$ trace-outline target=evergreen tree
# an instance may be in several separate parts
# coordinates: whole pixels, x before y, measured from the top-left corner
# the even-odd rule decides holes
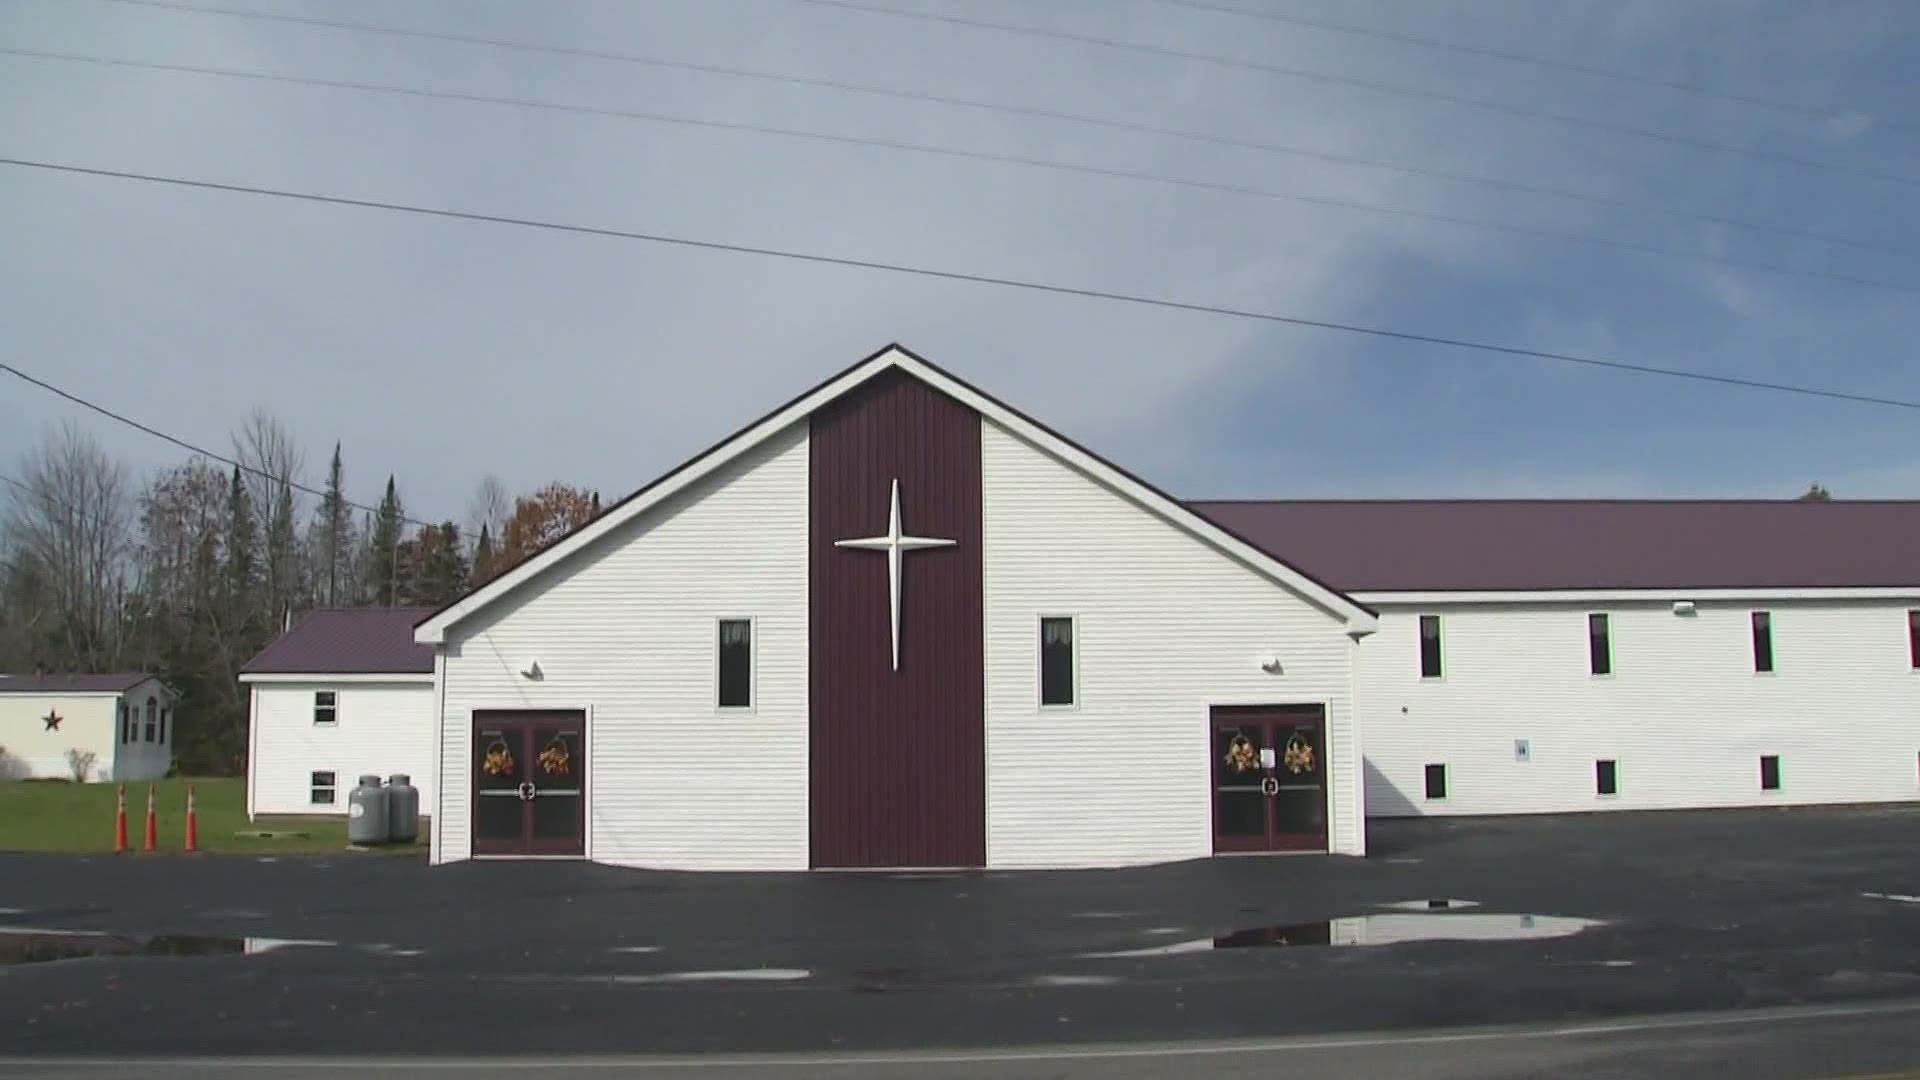
[[[348,506],[342,491],[343,471],[340,444],[337,440],[328,471],[324,496],[316,515],[314,545],[317,566],[314,585],[321,603],[331,607],[343,603],[351,589],[349,574],[352,524]]]
[[[225,590],[230,621],[238,623],[253,610],[257,577],[255,554],[257,536],[249,498],[238,466],[232,472],[228,496],[228,522],[225,558]]]
[[[484,584],[494,576],[495,568],[495,555],[488,527],[483,522],[472,558],[470,574],[470,585],[475,586]]]
[[[376,606],[393,606],[397,604],[400,581],[398,554],[404,517],[394,478],[390,475],[383,498],[370,533],[367,554],[367,590],[369,601]]]
[[[289,613],[300,583],[298,556],[293,523],[293,498],[290,482],[283,476],[276,490],[274,510],[267,537],[269,583],[270,617],[276,621],[284,619]]]
[[[423,553],[421,577],[416,602],[437,607],[451,602],[466,591],[469,571],[456,526],[450,520],[435,528],[422,528]]]

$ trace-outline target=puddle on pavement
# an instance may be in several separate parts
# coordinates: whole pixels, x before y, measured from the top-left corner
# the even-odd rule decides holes
[[[1440,911],[1428,914],[1378,914],[1246,929],[1212,937],[1133,949],[1080,954],[1089,958],[1140,958],[1244,948],[1332,946],[1372,946],[1429,941],[1499,941],[1548,939],[1572,935],[1602,924],[1600,920],[1528,914],[1483,914]]]
[[[66,931],[0,927],[0,966],[51,962],[84,958],[154,956],[192,957],[260,954],[290,947],[327,947],[335,942],[247,936],[221,936],[173,934],[134,936],[88,931]]]
[[[1429,899],[1382,903],[1381,907],[1407,911],[1451,911],[1460,910],[1481,906],[1479,901],[1447,898],[1431,898]]]
[[[1885,900],[1902,903],[1920,904],[1920,895],[1874,892],[1864,892],[1860,894],[1864,898]]]
[[[649,974],[617,975],[609,977],[610,981],[620,984],[635,984],[744,981],[753,982],[779,982],[804,980],[811,976],[811,971],[806,969],[756,968],[752,969],[679,971]]]

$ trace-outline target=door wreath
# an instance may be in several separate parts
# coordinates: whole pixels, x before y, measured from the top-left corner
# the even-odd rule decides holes
[[[482,765],[483,771],[490,775],[503,776],[511,774],[514,768],[514,759],[509,746],[502,737],[496,737],[494,743],[489,746],[483,757]]]
[[[566,744],[560,735],[556,734],[553,739],[540,753],[538,759],[544,771],[550,776],[564,776],[568,774],[570,765],[570,754]]]
[[[1299,774],[1309,772],[1314,768],[1314,752],[1311,743],[1301,736],[1297,734],[1291,736],[1285,748],[1283,762],[1292,773]]]

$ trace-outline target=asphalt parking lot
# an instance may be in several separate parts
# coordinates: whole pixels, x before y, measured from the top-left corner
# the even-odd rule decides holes
[[[1894,999],[1920,995],[1920,806],[1373,823],[1370,857],[1229,858],[1125,871],[882,875],[686,875],[567,863],[471,863],[431,869],[409,859],[0,857],[0,1052],[11,1054],[485,1054],[840,1050],[1262,1037]]]

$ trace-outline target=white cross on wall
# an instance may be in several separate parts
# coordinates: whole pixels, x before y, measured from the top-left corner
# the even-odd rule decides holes
[[[888,528],[885,535],[835,541],[836,547],[886,552],[888,559],[892,652],[892,669],[897,672],[899,665],[900,625],[902,580],[902,557],[904,552],[949,546],[956,544],[954,539],[920,537],[904,535],[901,518],[899,481],[896,477],[892,483]]]

